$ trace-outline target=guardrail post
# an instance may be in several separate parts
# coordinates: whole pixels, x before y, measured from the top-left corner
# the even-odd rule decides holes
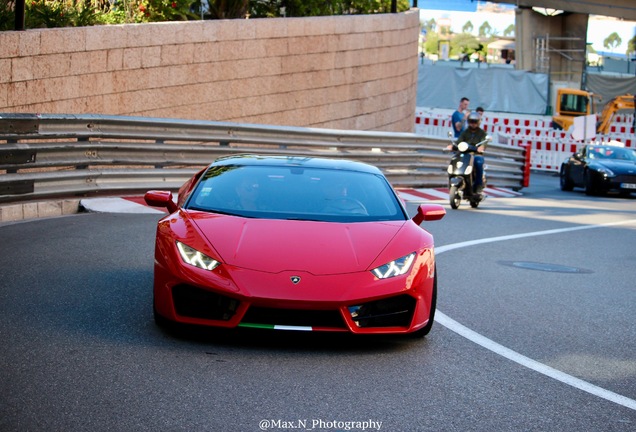
[[[89,165],[87,164],[84,164],[80,165],[76,165],[75,168],[77,170],[81,170],[88,169]],[[76,142],[88,142],[90,138],[84,137],[79,137]],[[91,157],[97,157],[97,153],[93,154],[87,151],[86,153],[85,151],[85,155]]]

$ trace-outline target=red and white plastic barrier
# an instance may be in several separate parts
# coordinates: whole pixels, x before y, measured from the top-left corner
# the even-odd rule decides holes
[[[519,115],[504,113],[484,113],[481,127],[491,135],[496,136],[496,142],[519,146],[526,146],[531,149],[530,158],[530,168],[538,170],[558,171],[562,162],[583,146],[584,142],[572,138],[569,132],[561,130],[556,130],[551,127],[551,118],[547,116],[537,116]],[[447,138],[448,131],[452,129],[451,120],[452,110],[433,110],[417,109],[415,120],[415,133],[440,138]],[[605,135],[598,135],[593,141],[605,142],[616,140],[622,142],[627,147],[636,148],[636,132],[633,126],[634,114],[621,114],[614,117],[609,133]]]

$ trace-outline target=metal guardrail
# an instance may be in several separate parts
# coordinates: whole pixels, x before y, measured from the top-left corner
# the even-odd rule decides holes
[[[450,155],[441,151],[447,144],[446,140],[407,133],[352,131],[171,119],[93,115],[0,114],[0,203],[52,198],[144,192],[151,189],[177,190],[191,175],[219,157],[237,154],[294,155],[358,160],[380,167],[394,187],[442,187],[447,185],[446,167]],[[527,185],[529,158],[528,149],[492,143],[488,147],[487,161],[489,185],[519,189]]]

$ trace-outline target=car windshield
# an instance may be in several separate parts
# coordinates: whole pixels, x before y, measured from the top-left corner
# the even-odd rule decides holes
[[[591,146],[588,150],[588,154],[590,159],[602,160],[605,159],[620,160],[636,162],[636,150],[628,148],[619,147],[613,146]]]
[[[212,166],[204,174],[184,206],[187,209],[257,218],[305,220],[332,222],[358,222],[404,220],[408,218],[389,184],[383,176],[365,172],[293,166],[228,166]]]

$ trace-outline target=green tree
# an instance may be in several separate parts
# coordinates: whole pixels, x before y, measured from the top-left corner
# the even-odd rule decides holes
[[[462,28],[462,32],[465,33],[472,33],[474,27],[471,21],[470,20],[466,22]]]
[[[0,31],[9,30],[13,30],[15,27],[14,0],[0,0]]]
[[[460,58],[465,55],[470,55],[475,52],[479,51],[481,45],[476,37],[470,34],[466,33],[462,33],[458,34],[455,34],[451,41],[451,56],[459,56]]]
[[[210,16],[214,19],[228,19],[245,18],[249,9],[249,0],[207,0],[210,8]]]
[[[424,44],[424,51],[428,54],[434,54],[432,55],[438,54],[439,50],[439,34],[435,32],[427,33],[427,38]]]
[[[514,24],[510,24],[504,31],[504,36],[508,36],[506,37],[513,36],[515,33],[515,26]]]
[[[250,15],[254,17],[279,16],[296,17],[353,14],[390,13],[392,0],[261,0],[259,1],[251,1],[250,10]],[[402,12],[410,9],[410,4],[409,0],[397,0],[397,11]]]
[[[627,47],[627,53],[635,53],[636,51],[636,34],[635,36],[631,38],[628,42]]]
[[[422,23],[422,27],[425,31],[426,29],[427,34],[436,31],[437,24],[434,18],[429,19],[431,20],[426,20]]]
[[[34,28],[80,26],[107,24],[136,23],[165,21],[194,20],[202,18],[201,4],[200,0],[27,0],[25,6],[25,28]],[[209,9],[203,18],[220,19],[245,18],[249,15],[253,17],[304,16],[387,13],[391,11],[392,0],[208,0]],[[0,30],[13,30],[15,22],[15,0],[0,0]],[[397,0],[397,12],[403,12],[410,8],[410,0]]]
[[[619,35],[615,32],[612,32],[608,37],[604,39],[603,44],[604,48],[612,50],[617,46],[621,44],[622,40]]]
[[[76,4],[72,1],[36,0],[32,0],[25,3],[25,28],[46,28],[93,25],[99,23],[100,15],[99,11],[95,11],[90,3],[86,4],[82,2]]]
[[[478,34],[481,38],[482,37],[488,36],[492,34],[493,30],[491,26],[488,22],[489,21],[484,21],[480,27],[479,26]]]

